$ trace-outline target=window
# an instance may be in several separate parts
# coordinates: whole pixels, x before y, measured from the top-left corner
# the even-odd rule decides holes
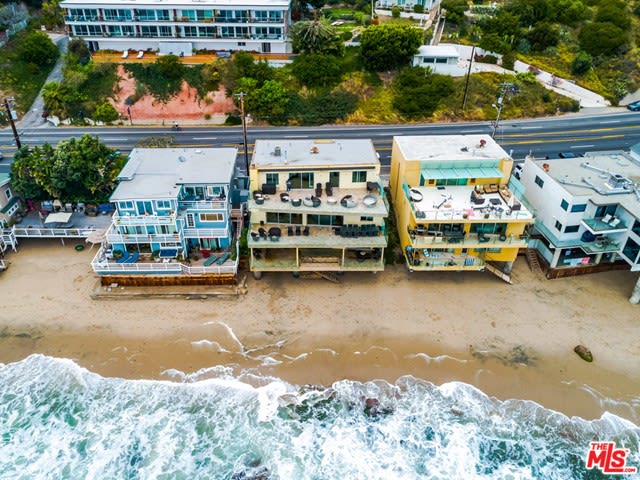
[[[131,201],[120,201],[119,204],[120,209],[133,209],[133,202]]]
[[[159,36],[162,37],[169,37],[173,36],[173,34],[172,27],[168,26],[159,26]]]
[[[169,200],[160,200],[156,201],[156,207],[159,209],[169,209],[171,206],[171,204]]]
[[[11,217],[19,208],[19,204],[17,203],[16,202],[7,212],[7,216]]]
[[[567,201],[563,199],[561,202],[561,208],[566,211],[568,210],[568,207],[569,205]]]
[[[312,225],[335,226],[339,226],[343,225],[343,216],[321,215],[311,214],[307,214],[307,224]]]
[[[632,230],[635,234],[640,236],[640,222],[639,220],[635,220]]]
[[[246,42],[237,42],[237,46],[246,46]]]
[[[367,172],[365,171],[353,171],[352,174],[352,182],[355,183],[363,183],[367,181]]]
[[[7,200],[10,200],[13,196],[11,191],[10,188],[7,188],[5,192],[5,193]]]
[[[460,178],[458,179],[440,179],[436,180],[435,184],[438,186],[444,186],[442,185],[453,186],[462,186],[467,185],[469,179],[465,178]],[[429,184],[432,184],[433,180],[429,180]]]
[[[202,213],[198,216],[200,216],[200,221],[203,222],[218,222],[223,221],[224,217],[223,214],[217,213]]]
[[[269,184],[274,185],[278,185],[279,183],[279,174],[277,173],[267,173],[266,176],[266,183]]]
[[[559,231],[562,232],[562,228],[563,228],[562,224],[557,220],[556,220],[555,224],[555,228]]]
[[[302,214],[296,213],[286,213],[270,212],[266,212],[266,222],[270,224],[302,224]]]
[[[638,263],[636,261],[638,254],[640,251],[640,245],[630,238],[627,241],[623,250],[623,254],[634,263]]]
[[[360,221],[367,222],[372,222],[373,220],[373,216],[361,216],[360,219]]]
[[[578,212],[584,212],[586,209],[587,205],[585,204],[576,204],[571,207],[571,212],[575,213]]]
[[[144,25],[140,27],[141,35],[144,37],[154,37],[158,36],[158,28],[155,26],[146,26]]]
[[[535,183],[541,188],[543,188],[544,182],[539,176],[536,176],[535,179]]]
[[[314,172],[300,172],[290,174],[289,179],[294,189],[307,188],[314,188]]]
[[[579,225],[570,225],[565,228],[565,233],[573,233],[578,232],[579,228]]]
[[[612,204],[610,205],[606,205],[597,207],[595,214],[595,218],[600,218],[605,216],[608,215],[614,216],[616,212],[617,204]]]

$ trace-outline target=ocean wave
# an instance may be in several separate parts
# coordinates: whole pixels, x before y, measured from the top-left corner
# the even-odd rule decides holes
[[[252,374],[239,375],[232,368],[218,367],[189,374],[173,370],[164,375],[180,381],[106,379],[81,367],[69,360],[33,355],[20,362],[0,365],[0,478],[98,478],[155,479],[159,478],[220,479],[458,479],[572,479],[603,478],[584,468],[589,441],[610,440],[632,452],[627,464],[638,467],[640,430],[635,424],[607,412],[595,421],[566,416],[527,400],[500,401],[467,384],[453,381],[440,386],[406,375],[393,384],[379,380],[367,382],[339,381],[328,388],[311,386],[298,387],[271,377],[263,377],[261,383],[241,381]]]

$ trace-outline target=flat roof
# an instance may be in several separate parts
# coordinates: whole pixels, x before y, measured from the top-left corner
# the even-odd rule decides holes
[[[220,184],[229,184],[233,175],[237,153],[237,148],[137,148],[131,151],[128,162],[117,177],[119,183],[111,197],[111,201],[143,199],[166,199],[177,198],[180,185],[189,184],[205,185]]]
[[[60,4],[61,7],[71,8],[80,6],[88,8],[126,8],[153,7],[153,9],[158,9],[176,7],[186,7],[213,8],[221,6],[235,7],[244,6],[259,6],[270,7],[275,6],[288,7],[290,1],[286,0],[121,0],[117,1],[107,0],[102,1],[92,0],[63,0]]]
[[[543,164],[548,164],[548,174],[563,188],[572,196],[588,196],[593,203],[600,205],[618,203],[637,218],[640,218],[640,200],[633,190],[619,187],[623,182],[632,182],[640,186],[640,162],[624,151],[618,152],[589,152],[583,157],[552,160],[534,160],[533,163],[544,170]]]
[[[442,135],[420,136],[395,136],[394,140],[406,160],[413,161],[440,161],[444,160],[453,161],[492,160],[511,159],[506,151],[488,134],[481,135]],[[484,147],[480,144],[484,140]]]
[[[424,45],[419,47],[417,55],[421,56],[436,57],[446,57],[457,58],[460,56],[457,50],[453,46],[445,45]]]
[[[371,139],[309,140],[293,140],[285,139],[263,140],[257,139],[255,144],[252,162],[258,169],[285,169],[290,170],[321,166],[350,167],[377,167],[380,163]]]

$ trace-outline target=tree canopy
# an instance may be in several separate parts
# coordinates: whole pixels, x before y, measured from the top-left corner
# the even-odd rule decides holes
[[[415,118],[430,117],[443,99],[454,93],[453,79],[449,76],[432,73],[430,69],[418,67],[412,67],[401,70],[394,80],[394,105],[406,118]]]
[[[55,148],[48,144],[34,147],[24,146],[16,152],[11,168],[11,180],[15,190],[25,198],[36,200],[55,198],[65,201],[86,201],[103,202],[108,200],[115,185],[115,179],[123,163],[114,150],[101,143],[97,136],[85,135],[79,139],[73,138],[60,142]]]
[[[619,53],[623,46],[625,46],[628,40],[628,34],[614,24],[609,22],[593,22],[583,27],[579,35],[579,41],[582,49],[593,56],[606,55],[613,55]]]
[[[305,53],[328,54],[341,56],[344,52],[344,47],[339,34],[326,20],[314,20],[312,21],[303,21],[295,23],[291,28],[289,33],[292,43],[294,53]]]
[[[422,43],[422,31],[411,26],[394,24],[385,24],[377,26],[369,26],[361,33],[361,56],[364,64],[369,70],[376,71],[393,70],[408,65],[412,57]]]
[[[21,44],[17,52],[18,56],[24,61],[42,67],[53,65],[59,56],[59,52],[57,47],[51,40],[47,34],[39,31],[35,31],[28,34]]]
[[[295,58],[292,64],[292,73],[301,84],[311,88],[333,86],[339,83],[342,71],[342,67],[339,60],[335,56],[320,54],[302,54]]]

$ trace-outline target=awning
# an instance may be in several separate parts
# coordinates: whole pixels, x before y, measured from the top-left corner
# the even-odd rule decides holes
[[[481,167],[479,168],[439,168],[435,169],[431,168],[422,168],[421,173],[422,177],[426,179],[452,179],[475,178],[503,178],[503,173],[501,169],[496,167]]]
[[[45,224],[54,223],[61,223],[63,224],[68,223],[72,215],[72,213],[64,212],[59,212],[57,213],[51,213],[46,217]]]
[[[7,213],[11,207],[17,203],[19,201],[17,196],[14,196],[0,211],[0,213]]]

